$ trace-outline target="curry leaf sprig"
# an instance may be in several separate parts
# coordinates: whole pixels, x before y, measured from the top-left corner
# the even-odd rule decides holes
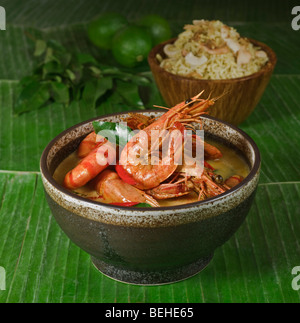
[[[35,47],[34,56],[36,61],[36,65],[32,74],[21,79],[19,83],[17,97],[14,106],[14,113],[17,115],[44,107],[54,102],[60,103],[65,107],[69,106],[73,101],[82,102],[89,106],[96,108],[106,100],[110,100],[116,104],[121,105],[130,106],[132,109],[143,108],[144,106],[139,94],[139,86],[146,86],[150,85],[151,81],[147,76],[124,71],[114,66],[109,66],[99,63],[92,55],[85,53],[71,53],[63,46],[59,42],[52,40],[47,41],[39,39],[35,41]]]

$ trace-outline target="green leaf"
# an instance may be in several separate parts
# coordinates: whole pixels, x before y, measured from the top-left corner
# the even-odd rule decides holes
[[[63,66],[65,68],[68,66],[72,59],[72,56],[63,45],[58,42],[54,40],[49,40],[47,43],[47,47],[44,64],[45,63],[47,63],[51,61],[57,62],[58,64]]]
[[[102,121],[95,121],[94,120],[93,125],[95,132],[103,137],[107,138],[111,143],[114,143],[121,146],[125,146],[127,142],[131,139],[134,134],[134,132],[128,127],[123,123],[104,122]]]
[[[94,76],[100,76],[102,73],[100,69],[94,66],[90,66],[89,68],[93,73],[94,74],[96,75]]]
[[[140,203],[134,206],[135,207],[152,207],[152,206],[146,203]]]
[[[64,70],[63,66],[59,63],[56,61],[50,61],[43,65],[42,70],[42,75],[44,79],[48,77],[54,76],[54,75],[58,74],[62,74]]]
[[[51,82],[51,90],[52,98],[58,103],[68,104],[70,99],[69,90],[69,89],[64,83],[56,82]]]
[[[91,55],[86,53],[77,53],[75,54],[76,60],[77,60],[79,64],[83,65],[89,63],[93,64],[97,64],[97,62],[95,58]]]
[[[124,101],[122,97],[115,91],[111,91],[111,94],[110,92],[101,99],[99,103],[97,101],[97,106],[96,106],[98,115],[99,114],[104,114],[117,112],[121,112],[126,110],[132,110],[132,108],[128,108],[124,103]]]
[[[114,66],[110,66],[99,63],[90,53],[71,53],[62,44],[55,40],[44,41],[39,38],[35,43],[35,56],[42,56],[43,53],[43,59],[34,70],[33,74],[23,80],[20,84],[22,94],[21,99],[24,97],[29,100],[27,93],[33,87],[38,88],[37,84],[29,84],[33,81],[49,81],[50,96],[54,101],[65,105],[74,100],[84,102],[84,105],[104,110],[117,111],[121,110],[144,109],[144,105],[139,92],[139,87],[149,85],[150,78],[147,76],[128,71],[122,70]],[[41,95],[32,96],[33,104],[34,110],[39,102],[44,100],[46,91],[44,87]],[[21,101],[16,106],[16,111],[29,111]]]
[[[59,54],[56,54],[57,61],[62,65],[65,70],[69,65],[70,65],[72,60],[72,56],[71,53],[63,53]]]
[[[153,105],[160,105],[164,106],[166,104],[165,103],[158,89],[151,73],[152,72],[147,72],[149,73],[143,73],[144,77],[145,77],[150,80],[150,83],[148,84],[143,85],[139,86],[139,95],[146,109],[153,109]]]
[[[14,107],[14,111],[16,114],[20,114],[26,112],[39,109],[40,108],[50,99],[49,86],[49,84],[45,83],[41,83],[37,81],[32,81],[26,86],[24,88],[18,98],[15,106]]]
[[[55,81],[59,83],[63,82],[62,81],[62,77],[58,75],[55,75],[54,78]]]
[[[144,76],[136,75],[132,75],[130,79],[133,83],[139,86],[147,86],[151,84],[151,80],[148,78]]]
[[[137,85],[149,85],[151,82],[150,78],[145,75],[139,74],[134,74],[134,72],[130,73],[129,72],[125,72],[115,67],[111,67],[103,66],[101,68],[103,76],[104,75],[109,75],[117,79],[122,80],[126,82],[131,82]]]
[[[34,82],[39,82],[39,77],[35,74],[32,75],[24,77],[19,81],[15,92],[17,98],[19,97],[21,93],[24,89],[25,88],[30,84]]]
[[[35,47],[34,56],[36,56],[36,57],[41,55],[45,52],[47,47],[47,43],[43,40],[38,39],[36,42]]]
[[[96,86],[96,81],[94,80],[95,81],[90,81],[85,83],[84,88],[82,94],[82,98],[86,103],[86,104],[94,107],[97,99]]]
[[[113,85],[112,78],[108,77],[97,79],[96,79],[86,82],[82,93],[82,98],[86,103],[87,104],[92,106],[95,107],[96,103],[97,100],[109,90],[111,89]]]
[[[72,70],[68,69],[67,68],[65,72],[67,76],[73,83],[76,79],[76,76],[74,72]]]
[[[115,75],[119,75],[124,73],[120,71],[117,67],[111,66],[107,66],[102,64],[98,64],[99,67],[102,71],[104,75],[111,75],[109,76]]]
[[[143,103],[139,95],[138,89],[137,85],[133,83],[125,82],[118,80],[116,82],[116,92],[118,92],[123,99],[126,104],[132,107],[133,110],[139,108],[137,109],[142,109],[144,108]]]
[[[57,52],[66,53],[67,51],[66,49],[61,43],[54,39],[51,39],[47,41],[47,46],[51,48]]]
[[[53,55],[53,49],[48,47],[46,50],[44,62],[45,63],[55,60],[55,57]]]

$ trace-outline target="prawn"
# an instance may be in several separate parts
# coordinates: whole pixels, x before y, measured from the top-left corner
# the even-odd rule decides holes
[[[244,179],[242,176],[236,175],[230,177],[224,181],[223,180],[222,176],[212,173],[209,168],[205,167],[203,172],[201,176],[188,176],[183,172],[177,174],[176,178],[178,178],[176,181],[162,184],[150,190],[145,191],[157,200],[173,198],[189,194],[193,191],[198,193],[198,200],[203,200],[207,198],[213,197],[223,193],[240,183]]]
[[[233,187],[239,184],[244,178],[242,176],[236,175],[234,175],[232,176],[227,179],[226,178],[225,184],[232,188]]]
[[[93,131],[84,138],[79,145],[77,153],[79,158],[83,158],[85,157],[94,149],[99,145],[101,140],[98,138],[101,136],[97,136],[95,132],[96,131]]]
[[[194,185],[191,180],[186,177],[187,178],[182,178],[170,183],[163,183],[156,187],[152,189],[146,191],[146,193],[159,200],[162,199],[166,199],[183,196],[188,194],[193,190],[194,186]],[[176,178],[179,174],[179,172],[177,176],[175,175]]]
[[[186,166],[185,161],[182,166],[178,167],[174,176],[168,183],[163,183],[156,187],[150,190],[145,191],[156,199],[165,199],[177,197],[182,196],[188,194],[193,191],[199,194],[198,196],[198,200],[202,200],[206,198],[216,196],[227,191],[230,187],[227,182],[223,183],[223,179],[222,176],[214,174],[212,171],[214,170],[208,163],[204,163],[203,167],[201,167],[196,163],[193,165]]]
[[[95,188],[99,195],[107,201],[113,204],[121,204],[136,203],[134,204],[143,203],[147,203],[155,207],[159,206],[158,202],[152,197],[144,192],[136,188],[125,182],[119,177],[117,173],[109,169],[107,169],[102,172],[94,179],[95,183]]]
[[[214,146],[204,141],[198,136],[194,134],[193,136],[192,134],[193,144],[194,145],[196,145],[198,140],[199,143],[204,145],[204,153],[205,159],[213,159],[211,160],[220,159],[222,156],[222,154],[220,150]]]
[[[67,173],[64,179],[63,185],[67,188],[73,190],[80,187],[84,186],[88,182],[94,178],[102,171],[115,162],[116,156],[116,149],[106,138],[102,137],[100,141],[96,146],[96,148],[92,149],[78,164],[78,165]]]
[[[193,98],[178,104],[165,113],[159,118],[148,126],[143,129],[144,135],[140,135],[141,131],[130,139],[121,153],[119,165],[116,169],[118,173],[123,180],[140,189],[144,190],[148,190],[158,186],[175,172],[182,154],[182,136],[178,136],[185,130],[185,125],[188,125],[192,122],[197,122],[201,124],[200,116],[203,115],[208,108],[213,105],[216,99],[199,99],[203,91]],[[149,139],[153,130],[169,130],[169,133],[177,130],[170,146],[169,155],[164,158],[160,157],[159,161],[153,165],[148,162],[151,154],[154,148],[150,144],[150,149],[148,149]],[[145,163],[140,163],[137,159],[137,152],[139,153],[139,157],[147,162]],[[171,138],[173,134],[169,134]]]

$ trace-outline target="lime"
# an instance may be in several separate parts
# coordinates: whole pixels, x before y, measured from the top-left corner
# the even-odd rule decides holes
[[[148,28],[152,38],[153,45],[156,45],[171,38],[172,34],[170,26],[167,20],[162,17],[158,15],[152,14],[144,16],[139,22],[139,25],[144,26]]]
[[[105,49],[111,49],[112,39],[116,32],[127,25],[128,23],[127,19],[119,13],[104,13],[96,18],[96,19],[89,23],[88,28],[88,36],[92,43],[94,43],[97,47]]]
[[[151,36],[145,28],[132,25],[121,30],[117,33],[113,39],[112,48],[112,53],[117,62],[122,65],[126,67],[134,67],[138,65],[146,59],[149,53],[152,48],[152,43]]]

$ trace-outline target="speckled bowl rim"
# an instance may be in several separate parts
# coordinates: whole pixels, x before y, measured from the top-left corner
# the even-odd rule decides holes
[[[266,51],[269,58],[269,61],[258,71],[254,73],[244,76],[236,78],[224,79],[198,79],[196,78],[177,75],[169,72],[160,66],[161,65],[157,62],[156,55],[158,53],[158,49],[165,45],[170,43],[174,43],[177,37],[170,39],[159,44],[152,48],[148,55],[148,62],[151,68],[152,63],[158,68],[159,72],[168,75],[173,78],[178,80],[184,80],[202,83],[232,83],[241,82],[258,77],[265,72],[269,72],[273,70],[277,62],[277,58],[276,54],[271,47],[262,42],[250,38],[246,38],[253,44],[260,47],[265,51]]]
[[[116,209],[130,211],[128,210],[133,210],[136,212],[141,211],[145,212],[145,208],[139,207],[134,207],[116,206],[86,199],[71,192],[55,181],[53,177],[50,173],[47,166],[47,160],[48,154],[52,146],[61,138],[71,131],[77,128],[97,120],[112,117],[125,115],[129,113],[141,113],[145,112],[150,113],[156,113],[160,111],[152,109],[148,109],[146,110],[129,111],[114,113],[96,117],[79,123],[63,131],[48,143],[41,156],[40,163],[40,170],[45,179],[59,191],[73,198],[91,205],[105,207],[116,210]],[[240,183],[228,191],[211,198],[201,201],[180,205],[164,207],[160,207],[146,208],[147,212],[154,213],[158,211],[171,210],[179,210],[191,208],[198,206],[209,204],[212,202],[220,200],[225,196],[229,196],[251,181],[260,170],[261,159],[259,150],[253,139],[241,129],[224,121],[208,115],[203,115],[202,118],[206,118],[221,123],[237,132],[241,135],[248,141],[252,148],[254,153],[254,163],[247,177]]]

